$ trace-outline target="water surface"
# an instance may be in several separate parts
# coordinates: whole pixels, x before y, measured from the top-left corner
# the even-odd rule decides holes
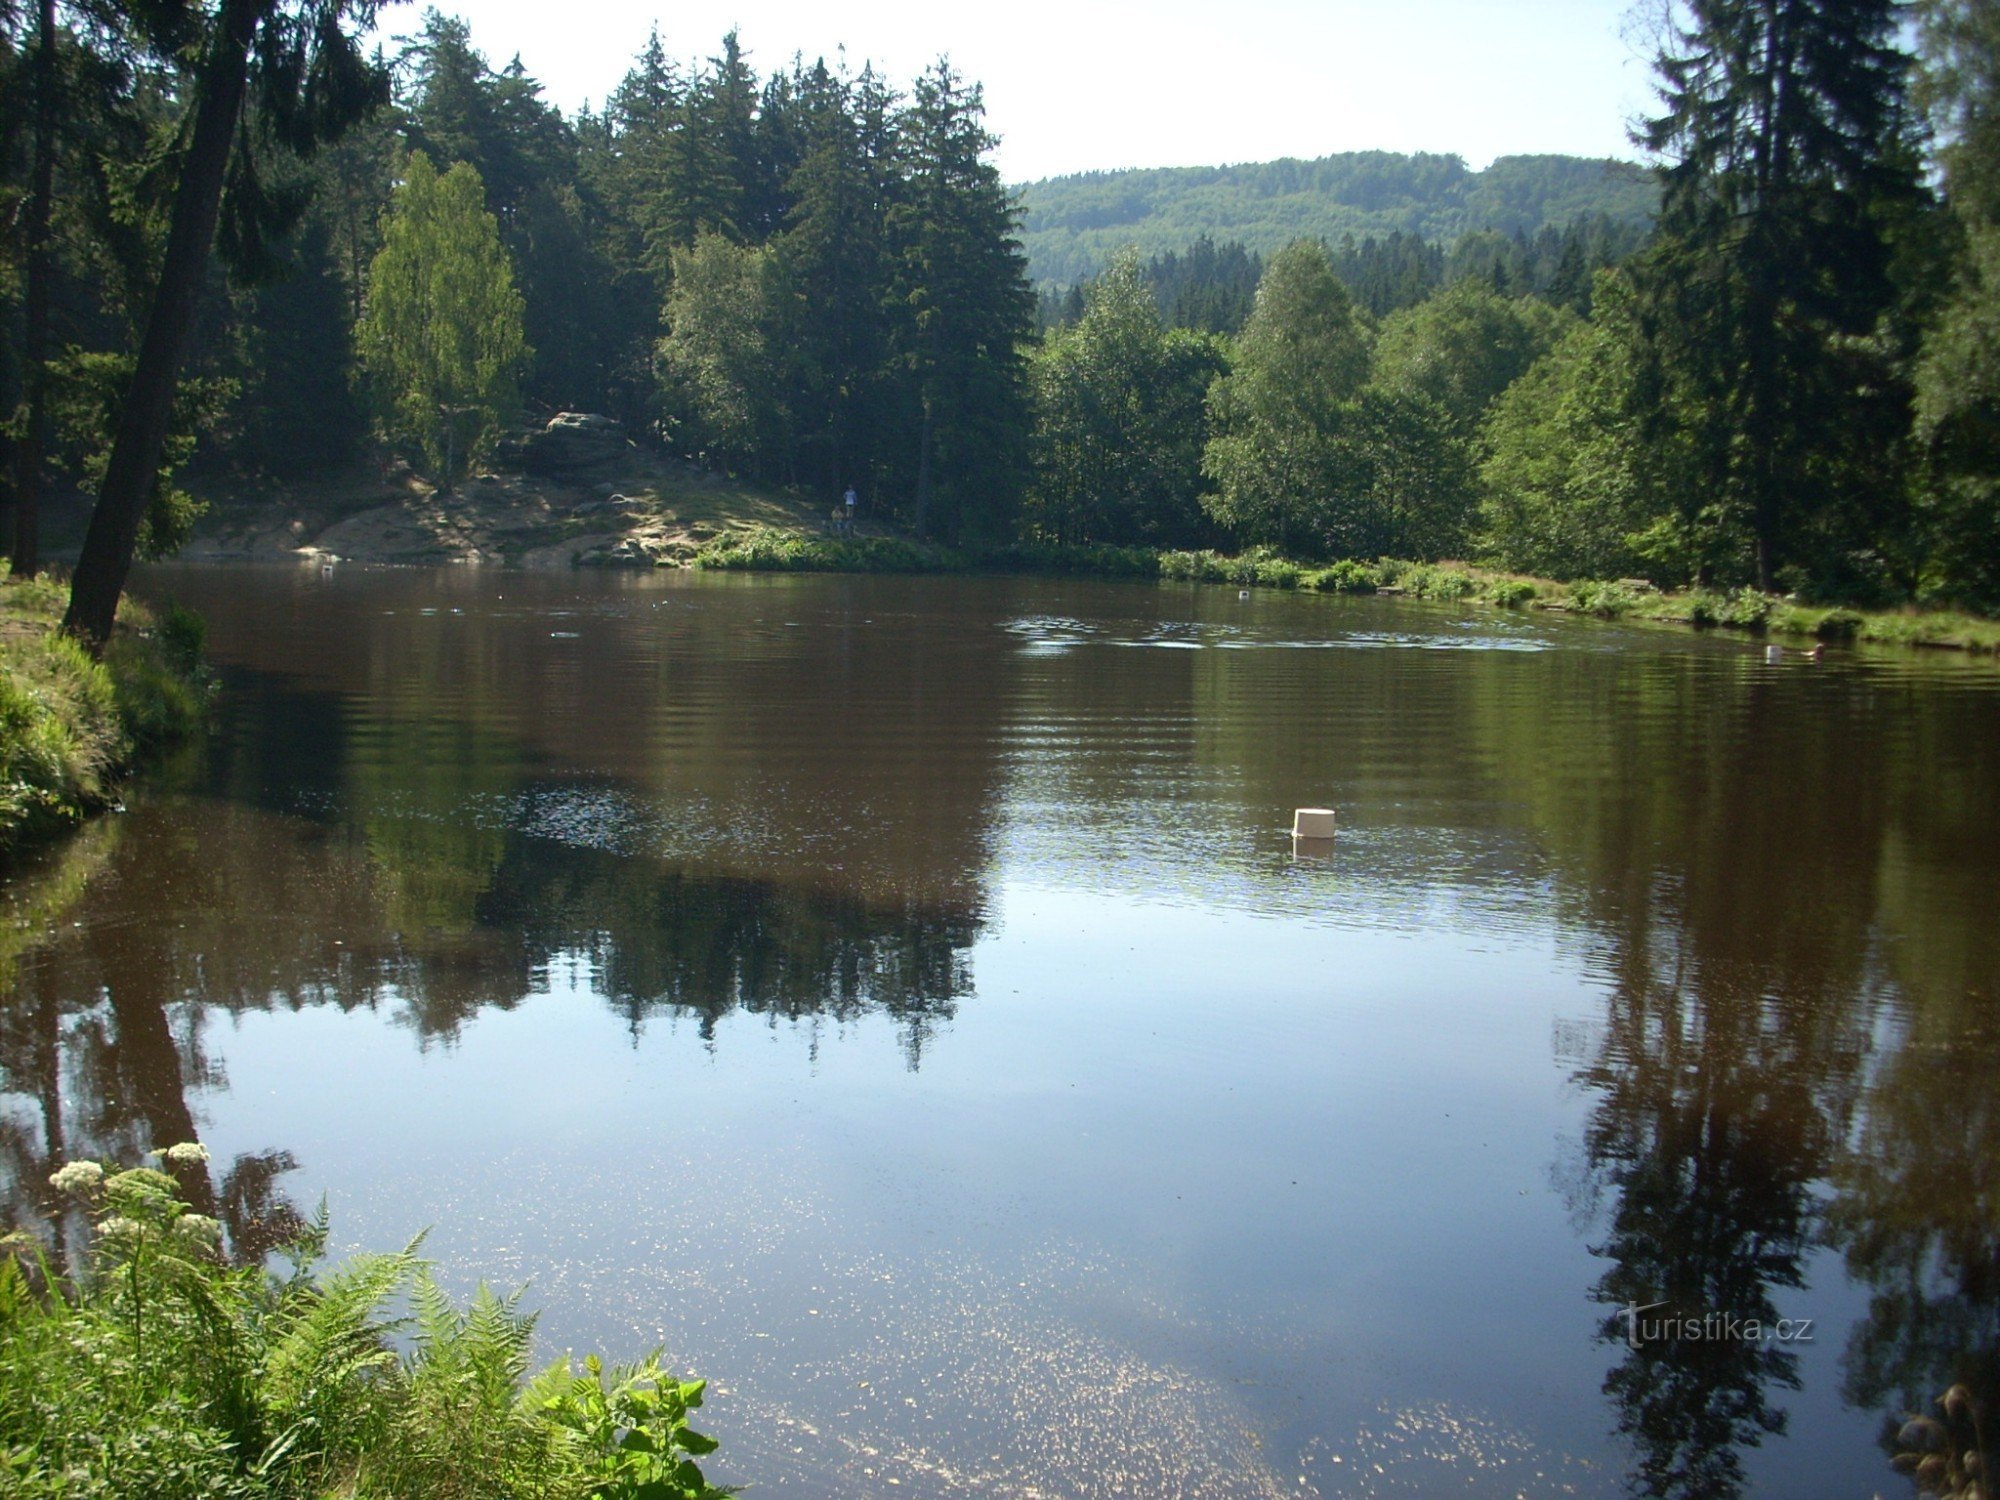
[[[199,1137],[215,1155],[212,1192],[244,1242],[325,1194],[343,1246],[391,1248],[422,1227],[458,1282],[529,1283],[545,1347],[668,1352],[712,1379],[717,1478],[793,1495],[1869,1494],[1893,1491],[1881,1426],[1961,1378],[2000,1396],[2000,673],[1915,652],[1766,660],[1759,643],[1455,606],[1077,581],[155,569],[142,586],[202,610],[225,687],[211,741],[7,881],[0,944],[0,1181],[12,1219],[44,1224],[49,1162]],[[1812,1321],[1806,1338],[1629,1336],[1625,1307],[1657,1302],[1682,1317]],[[1291,810],[1334,805],[1343,827],[1330,852],[1292,849]]]

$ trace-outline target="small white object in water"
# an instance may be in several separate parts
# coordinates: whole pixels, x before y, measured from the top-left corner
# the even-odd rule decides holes
[[[1300,808],[1295,810],[1293,838],[1324,839],[1334,837],[1336,829],[1336,816],[1334,810],[1326,808]]]
[[[1771,645],[1766,647],[1765,656],[1767,664],[1779,664],[1783,658],[1783,648],[1777,645]]]
[[[1238,596],[1239,600],[1248,600],[1250,597],[1250,591],[1247,589],[1240,589]]]

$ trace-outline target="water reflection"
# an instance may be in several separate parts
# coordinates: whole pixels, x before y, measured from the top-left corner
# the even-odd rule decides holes
[[[1583,928],[1608,987],[1603,1015],[1573,1074],[1591,1101],[1576,1195],[1607,1267],[1592,1295],[1609,1309],[1600,1336],[1620,1353],[1604,1384],[1635,1454],[1634,1489],[1650,1495],[1722,1496],[1746,1489],[1746,1452],[1787,1429],[1786,1393],[1799,1389],[1800,1352],[1775,1333],[1800,1307],[1811,1249],[1827,1241],[1845,1248],[1849,1272],[1879,1290],[1847,1350],[1845,1399],[1865,1410],[1923,1407],[1956,1378],[1991,1377],[1995,1302],[1978,1303],[2000,1248],[1979,1184],[1992,1172],[1997,1139],[1983,1127],[1999,1060],[1990,1046],[1996,957],[1989,921],[1969,920],[2000,886],[2000,849],[1953,834],[1968,818],[1993,827],[1992,703],[1985,694],[1913,693],[1860,678],[1813,685],[1812,714],[1776,711],[1771,700],[1801,685],[1755,673],[1720,679],[1668,660],[1627,676],[1631,709],[1579,726],[1518,718],[1506,735],[1525,799],[1562,798],[1541,826],[1566,907]],[[1952,747],[1960,774],[1940,787],[1932,760],[1896,753],[1909,738]]]
[[[399,1053],[439,1070],[400,1076],[466,1088],[481,1038],[511,1026],[552,1046],[592,1027],[546,1001],[577,994],[620,1056],[550,1059],[552,1118],[578,1160],[598,1142],[564,1101],[601,1087],[632,1109],[691,1087],[690,1066],[740,1059],[750,1034],[805,1074],[842,1076],[786,1109],[818,1124],[818,1157],[781,1158],[782,1142],[742,1127],[718,1158],[739,1176],[811,1185],[817,1238],[774,1252],[805,1190],[739,1204],[742,1304],[762,1320],[782,1278],[802,1321],[834,1309],[821,1288],[851,1269],[856,1323],[915,1382],[987,1328],[996,1289],[1028,1324],[1133,1340],[1124,1367],[1231,1372],[1283,1364],[1290,1386],[1229,1399],[1227,1429],[1329,1491],[1397,1361],[1328,1375],[1361,1301],[1431,1385],[1396,1392],[1474,1432],[1490,1417],[1565,1474],[1599,1473],[1592,1437],[1550,1436],[1532,1394],[1475,1399],[1463,1328],[1431,1310],[1496,1256],[1583,1270],[1507,1317],[1566,1319],[1575,1372],[1551,1355],[1550,1401],[1586,1411],[1631,1489],[1651,1496],[1828,1487],[1885,1414],[1924,1405],[1956,1379],[2000,1399],[2000,698],[1988,677],[1855,658],[1819,668],[1770,668],[1738,642],[1307,598],[1238,603],[1228,591],[885,580],[190,577],[230,673],[226,713],[203,761],[3,887],[13,920],[0,924],[0,1192],[62,1247],[39,1184],[69,1154],[122,1156],[196,1135],[229,1085],[218,1037],[262,1019],[269,1067],[289,1011],[381,1016]],[[1531,1229],[1448,1205],[1483,1186],[1463,1155],[1532,1133],[1520,1154],[1548,1163],[1547,1124],[1494,1118],[1473,1134],[1481,1047],[1525,1038],[1570,1083],[1554,1174],[1564,1191]],[[255,1255],[296,1220],[284,1185],[326,1152],[286,1128],[190,1187]],[[546,1217],[602,1257],[594,1285],[624,1284],[626,1226],[587,1222],[625,1211],[551,1172],[495,1219]],[[960,1225],[950,1308],[916,1333],[871,1289],[937,1263],[937,1222]],[[774,1387],[841,1383],[830,1325],[739,1357]],[[1704,1315],[1822,1318],[1814,1345],[1692,1335]],[[1007,1449],[999,1408],[945,1414],[940,1464]],[[1061,1264],[1134,1266],[1137,1289],[1042,1287],[1052,1224]],[[1286,836],[1293,807],[1323,802],[1341,815],[1339,840],[1313,849]],[[1435,1210],[1463,1248],[1414,1255],[1398,1221]],[[802,1431],[858,1398],[762,1396]],[[849,1029],[907,1093],[824,1048]],[[1627,1307],[1684,1331],[1633,1342]],[[1314,1201],[1330,1161],[1352,1195]],[[1140,1440],[1105,1420],[1094,1453]],[[696,1262],[718,1217],[685,1226]],[[1007,920],[1050,945],[1010,950]],[[1196,929],[1219,934],[1212,953],[1178,947]]]

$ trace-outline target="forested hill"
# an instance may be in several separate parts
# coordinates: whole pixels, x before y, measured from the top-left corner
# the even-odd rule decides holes
[[[1120,247],[1136,244],[1143,256],[1182,250],[1204,234],[1221,244],[1233,240],[1267,255],[1298,237],[1384,236],[1395,230],[1445,244],[1474,229],[1524,234],[1601,213],[1617,221],[1643,222],[1652,214],[1657,196],[1650,172],[1634,163],[1554,155],[1506,156],[1475,173],[1456,155],[1370,151],[1230,166],[1092,172],[1034,182],[1019,188],[1030,278],[1038,283],[1070,284],[1090,278]]]

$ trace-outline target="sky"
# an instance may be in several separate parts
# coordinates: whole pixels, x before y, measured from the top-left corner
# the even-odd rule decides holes
[[[1002,138],[995,160],[1010,183],[1101,168],[1218,164],[1368,149],[1457,153],[1477,169],[1498,155],[1545,152],[1633,157],[1627,126],[1652,103],[1647,65],[1627,36],[1632,0],[1152,0],[1145,3],[1039,0],[965,6],[898,0],[673,0],[435,0],[470,23],[475,44],[497,68],[517,54],[563,113],[604,100],[657,22],[669,56],[706,58],[733,25],[760,75],[787,63],[793,54],[871,62],[900,84],[941,55],[985,88],[989,128]],[[406,35],[420,26],[420,6],[404,2],[384,12],[381,32]]]

